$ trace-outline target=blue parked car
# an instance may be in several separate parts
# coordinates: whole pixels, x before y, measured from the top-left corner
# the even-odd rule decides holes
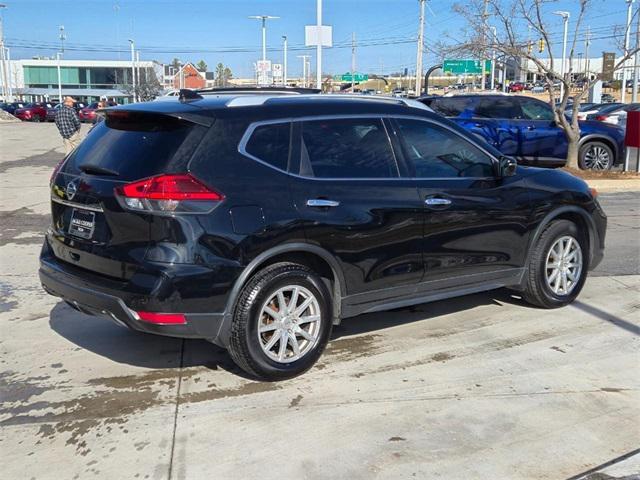
[[[504,154],[516,158],[519,163],[541,166],[560,166],[565,164],[567,155],[568,145],[564,132],[554,121],[553,112],[547,103],[530,97],[489,94],[490,95],[458,95],[450,97],[425,97],[418,99],[437,112],[451,119],[461,126],[489,142]],[[581,134],[579,154],[579,165],[581,169],[607,170],[617,163],[622,163],[624,156],[624,130],[619,127],[592,121],[580,121]]]

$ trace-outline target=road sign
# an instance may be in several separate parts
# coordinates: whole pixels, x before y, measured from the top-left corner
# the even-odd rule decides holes
[[[600,78],[605,81],[613,81],[613,75],[615,64],[615,53],[609,52],[603,52],[603,62],[602,73]]]
[[[345,82],[348,83],[352,82],[352,74],[348,72],[342,75],[337,75],[333,77],[335,81]],[[366,74],[358,73],[356,72],[353,79],[354,82],[363,82],[368,80],[368,75]]]
[[[261,60],[257,62],[256,67],[256,71],[260,73],[266,72],[270,72],[272,67],[271,61],[269,60]]]
[[[318,46],[319,44],[323,47],[332,47],[332,26],[323,26],[311,25],[309,26],[305,26],[305,46]]]
[[[476,74],[482,74],[481,61],[472,59],[453,59],[443,61],[443,69],[444,73],[449,73],[457,75],[467,74],[471,75]],[[485,73],[490,73],[491,69],[491,60],[485,60]]]
[[[282,78],[283,74],[283,68],[282,64],[273,64],[272,67],[272,73],[274,78]]]

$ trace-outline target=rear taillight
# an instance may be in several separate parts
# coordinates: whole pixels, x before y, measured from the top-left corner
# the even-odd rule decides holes
[[[186,319],[184,314],[176,313],[164,313],[148,312],[140,311],[136,313],[139,319],[144,322],[163,325],[175,324],[187,324]]]
[[[205,213],[211,210],[225,198],[222,194],[208,187],[190,174],[165,174],[134,182],[115,189],[115,194],[123,206],[128,209],[140,211],[175,213]]]
[[[609,115],[598,115],[594,118],[598,121],[603,121],[607,120],[608,116]]]

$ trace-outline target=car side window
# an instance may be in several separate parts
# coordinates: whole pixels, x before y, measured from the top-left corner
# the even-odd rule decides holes
[[[474,113],[477,117],[481,117],[499,119],[515,119],[521,117],[521,110],[517,102],[514,98],[506,97],[486,97],[480,99]]]
[[[290,142],[290,122],[285,123],[269,124],[259,126],[255,129],[246,145],[245,150],[247,153],[270,165],[287,172]]]
[[[490,177],[494,175],[493,161],[490,156],[453,131],[429,122],[409,119],[397,119],[401,135],[404,140],[407,159],[413,167],[417,178],[448,178],[471,177]]]
[[[553,121],[554,117],[553,113],[550,107],[544,103],[529,99],[521,98],[520,100],[522,112],[522,118],[530,120],[538,120]]]
[[[381,119],[356,118],[352,119],[343,118],[302,122],[301,166],[300,175],[319,178],[391,178],[398,177],[399,173],[388,135]]]

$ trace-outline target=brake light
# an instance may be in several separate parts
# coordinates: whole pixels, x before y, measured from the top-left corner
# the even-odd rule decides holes
[[[596,188],[592,187],[591,188],[590,186],[589,191],[593,199],[597,198],[598,194],[598,192]]]
[[[196,178],[190,174],[164,174],[138,181],[116,188],[115,193],[125,208],[146,211],[186,213],[203,213],[209,211],[225,198],[222,194],[208,187]]]
[[[184,314],[176,313],[164,313],[148,312],[140,311],[136,312],[140,320],[149,323],[165,325],[168,324],[187,324]]]
[[[608,115],[598,115],[594,118],[596,118],[596,120],[601,121],[605,121],[608,117]]]

